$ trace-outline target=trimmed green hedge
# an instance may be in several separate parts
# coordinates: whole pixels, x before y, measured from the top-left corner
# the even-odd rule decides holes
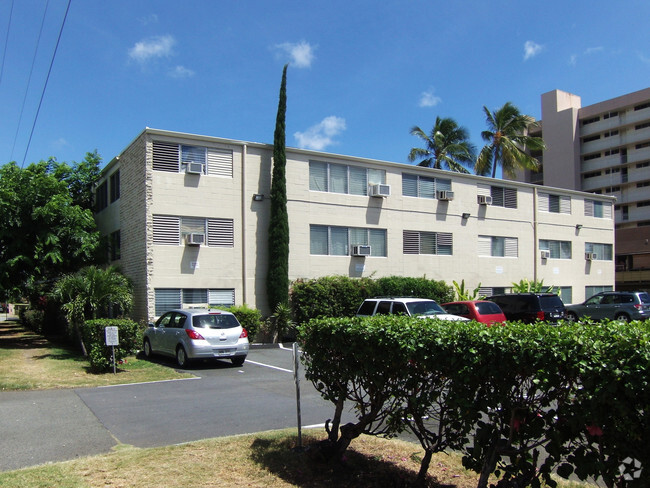
[[[299,328],[306,374],[325,399],[336,405],[332,422],[328,422],[330,455],[339,457],[358,434],[393,434],[408,429],[419,439],[426,452],[421,473],[425,474],[432,453],[449,449],[462,450],[465,466],[480,473],[478,487],[486,487],[490,473],[501,479],[499,486],[539,486],[540,479],[553,486],[550,474],[555,468],[560,476],[601,477],[608,486],[615,486],[627,465],[632,476],[639,471],[629,459],[640,461],[642,468],[650,472],[650,452],[644,444],[650,436],[650,384],[650,323],[588,322],[561,325],[509,323],[499,328],[471,322],[452,322],[391,316],[365,318],[315,319]],[[356,421],[340,426],[342,411],[356,411]],[[352,408],[344,409],[345,402],[352,402]]]
[[[331,276],[308,280],[295,280],[290,291],[291,302],[295,323],[302,324],[313,318],[326,317],[351,317],[355,315],[358,308],[366,298],[377,296],[397,296],[435,299],[439,304],[453,300],[454,295],[453,288],[442,281],[430,280],[423,277],[419,278],[395,276],[376,279],[366,278],[350,278],[346,276]]]
[[[245,303],[241,306],[235,306],[224,309],[233,314],[247,332],[249,337],[249,341],[253,342],[261,327],[262,323],[262,318],[260,310],[250,308]]]
[[[118,330],[119,346],[115,346],[115,361],[117,362],[132,354],[138,350],[141,343],[141,332],[137,323],[131,320],[125,319],[97,319],[88,321],[82,324],[81,330],[82,338],[87,348],[91,371],[98,373],[108,371],[112,369],[112,347],[106,346],[105,333],[105,328],[109,326],[117,326]]]

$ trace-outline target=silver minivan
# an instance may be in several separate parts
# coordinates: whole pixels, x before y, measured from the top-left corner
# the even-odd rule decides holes
[[[634,320],[645,320],[650,318],[650,297],[647,292],[639,291],[634,292],[620,291],[613,291],[611,292],[601,292],[591,297],[581,304],[567,305],[567,315],[570,320],[577,320],[583,317],[588,317],[595,320],[610,319],[627,321]]]
[[[189,361],[195,359],[230,359],[234,365],[239,366],[243,364],[249,351],[249,343],[247,331],[240,324],[232,313],[220,310],[193,309],[189,310],[172,310],[165,313],[153,324],[149,324],[144,333],[143,346],[144,353],[147,358],[154,354],[159,354],[174,357],[180,367],[186,367]]]

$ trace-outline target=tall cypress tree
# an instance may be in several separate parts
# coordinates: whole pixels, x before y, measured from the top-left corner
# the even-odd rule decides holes
[[[285,65],[283,70],[276,121],[274,139],[272,180],[270,197],[271,201],[270,218],[268,236],[268,252],[269,256],[267,280],[267,293],[269,306],[274,311],[278,304],[287,304],[289,297],[289,230],[287,206],[286,183],[285,119],[286,115],[286,75],[288,65]]]

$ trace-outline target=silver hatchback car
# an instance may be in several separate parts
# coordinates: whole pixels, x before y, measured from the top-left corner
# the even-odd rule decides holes
[[[248,332],[240,324],[233,314],[225,311],[217,310],[193,309],[191,310],[174,310],[164,313],[154,324],[150,324],[144,332],[143,347],[144,354],[147,358],[154,354],[159,354],[174,357],[181,368],[187,366],[189,361],[195,359],[230,359],[235,366],[243,365],[249,350]]]

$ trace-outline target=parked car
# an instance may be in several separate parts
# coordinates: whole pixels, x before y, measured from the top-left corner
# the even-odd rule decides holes
[[[460,301],[445,303],[441,305],[446,312],[490,325],[497,323],[503,324],[506,320],[504,313],[497,304],[491,301],[483,300],[469,300],[467,301]]]
[[[371,316],[381,314],[399,314],[422,318],[436,318],[444,320],[469,320],[456,315],[448,314],[438,303],[431,299],[400,297],[383,297],[381,298],[373,298],[364,300],[357,312],[357,316]]]
[[[225,311],[217,310],[194,309],[192,310],[174,310],[164,313],[154,324],[150,324],[144,332],[143,349],[145,356],[149,357],[153,354],[160,354],[176,358],[179,367],[186,367],[192,359],[230,359],[235,366],[243,365],[249,350],[248,332],[240,324],[233,314]]]
[[[555,323],[560,320],[566,319],[566,309],[561,299],[558,295],[550,293],[513,293],[490,296],[487,300],[494,302],[501,308],[508,321],[521,321],[525,323],[533,323],[536,321],[545,321]]]
[[[570,305],[567,306],[567,316],[569,320],[577,320],[584,317],[588,317],[595,320],[612,319],[628,321],[633,320],[645,320],[650,318],[650,297],[647,292],[639,291],[633,292],[601,292],[591,297],[583,303]]]

